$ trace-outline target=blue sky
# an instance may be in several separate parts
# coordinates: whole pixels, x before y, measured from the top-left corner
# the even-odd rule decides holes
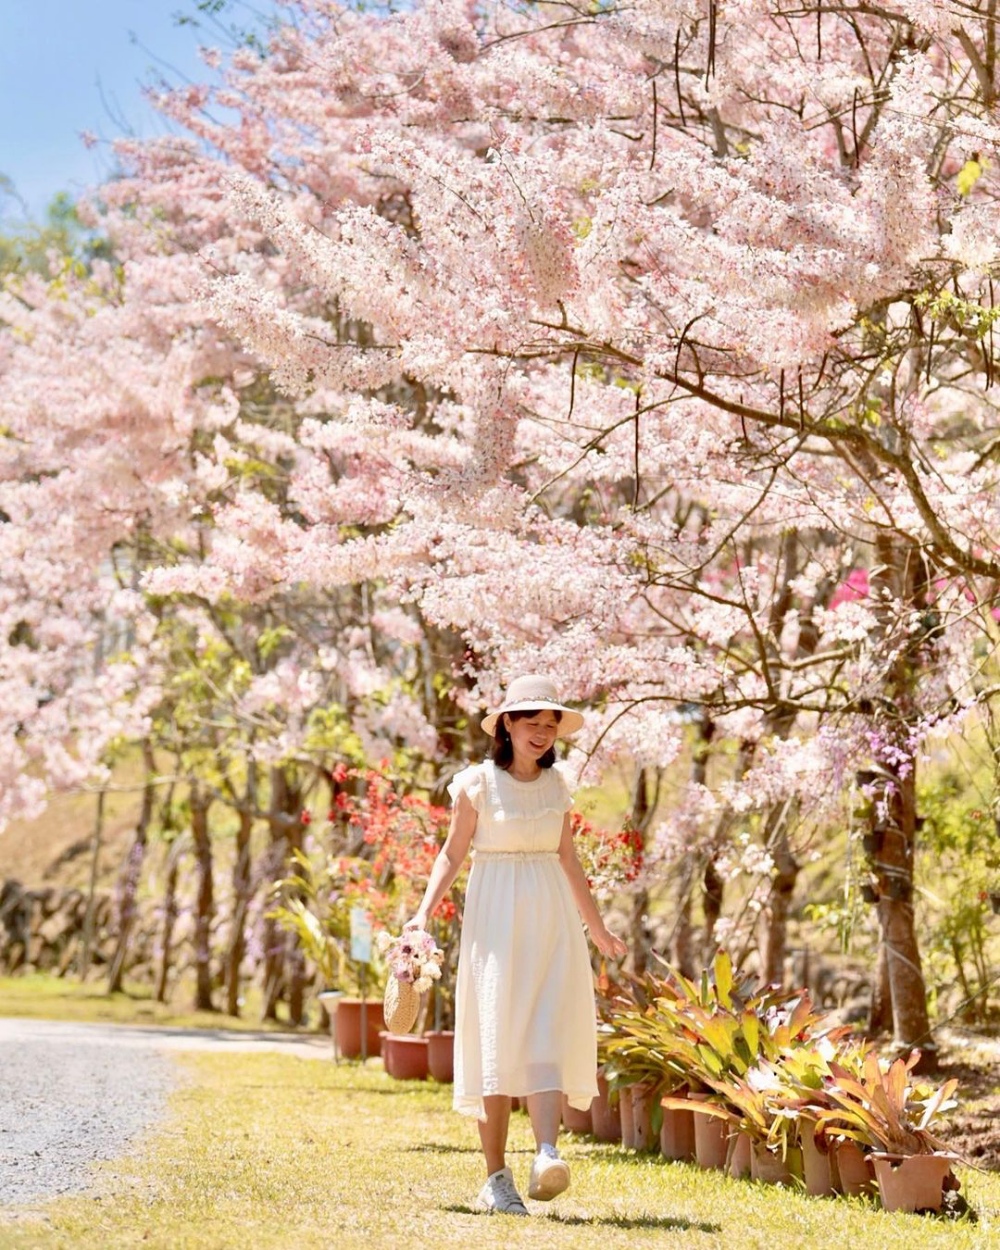
[[[143,98],[142,87],[160,73],[175,81],[210,81],[211,73],[197,58],[198,45],[225,46],[224,34],[203,17],[201,30],[175,24],[175,13],[197,16],[195,0],[0,0],[0,173],[10,179],[33,216],[40,216],[54,195],[62,189],[74,195],[99,182],[113,169],[109,142],[127,131],[145,137],[165,132],[167,125]],[[232,0],[224,21],[252,25],[256,16],[273,12],[272,0]],[[5,195],[0,198],[0,219],[8,222],[24,218],[19,203]],[[78,139],[81,131],[89,130],[105,141],[88,151]]]

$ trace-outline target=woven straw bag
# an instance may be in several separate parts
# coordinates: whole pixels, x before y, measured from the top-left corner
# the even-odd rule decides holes
[[[395,975],[390,974],[387,981],[384,997],[383,1010],[387,1031],[393,1034],[405,1034],[411,1030],[417,1018],[421,996],[412,984],[400,981]]]

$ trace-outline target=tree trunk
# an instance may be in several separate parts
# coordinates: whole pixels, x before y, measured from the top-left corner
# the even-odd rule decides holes
[[[98,794],[92,848],[87,900],[84,925],[83,947],[80,965],[80,980],[86,980],[89,970],[95,934],[96,891],[100,853],[102,844],[104,817],[105,792],[103,788]]]
[[[142,743],[145,777],[141,810],[130,849],[119,882],[118,935],[116,947],[110,966],[108,981],[108,993],[116,993],[122,990],[125,965],[129,944],[137,913],[137,894],[148,842],[148,835],[154,807],[155,791],[154,781],[155,763],[150,742],[146,740]]]
[[[194,936],[194,957],[196,982],[194,1004],[195,1010],[213,1011],[211,953],[211,926],[214,914],[213,858],[208,818],[211,799],[205,798],[197,781],[192,781],[190,794],[191,828],[197,872],[197,888]]]
[[[293,936],[286,946],[286,962],[285,979],[290,1024],[301,1026],[305,1021],[306,961],[298,940]],[[294,784],[294,778],[285,770],[285,809],[288,820],[287,844],[289,853],[303,850],[305,827],[302,821],[302,813],[304,798],[301,786]]]
[[[694,886],[694,859],[687,856],[682,866],[676,890],[677,907],[670,945],[670,956],[673,964],[684,976],[695,977],[697,958],[695,933],[692,921],[692,893]],[[711,744],[715,731],[715,722],[703,712],[698,721],[698,737],[692,752],[691,785],[702,787],[707,784],[707,773]]]
[[[251,837],[253,826],[253,812],[256,799],[255,764],[249,761],[246,802],[239,811],[239,825],[236,837],[232,882],[233,901],[230,936],[225,969],[226,995],[226,1012],[235,1017],[240,1015],[241,968],[246,948],[245,928],[252,892],[251,859]]]
[[[639,977],[646,971],[648,960],[648,938],[646,924],[649,901],[648,889],[638,887],[632,895],[630,931],[630,962],[633,973]],[[651,803],[650,798],[647,771],[643,766],[636,769],[633,785],[631,809],[629,821],[632,828],[641,832],[645,843],[645,837],[655,804]]]
[[[263,964],[263,999],[260,1018],[265,1021],[277,1021],[277,1005],[284,993],[284,974],[286,935],[272,918],[265,915],[262,922]],[[272,846],[272,859],[284,865],[283,847],[284,843],[283,837],[278,844]],[[274,881],[283,875],[282,867],[278,867],[274,873]]]
[[[898,777],[888,803],[889,819],[879,857],[879,894],[878,913],[891,997],[893,1046],[900,1051],[924,1048],[921,1070],[931,1070],[936,1065],[912,901],[914,844],[915,840],[915,767],[904,777]],[[902,897],[889,897],[898,892]]]
[[[771,810],[765,828],[764,842],[774,861],[775,867],[768,904],[762,913],[761,928],[761,978],[768,983],[784,984],[787,946],[787,925],[795,886],[800,867],[792,852],[787,832],[797,816],[798,804],[790,799]]]
[[[908,742],[910,727],[916,718],[915,693],[921,667],[926,666],[926,639],[909,635],[900,646],[882,692],[892,716],[876,722],[877,733],[886,738],[889,749],[874,752],[886,779],[880,794],[882,812],[878,821],[885,832],[875,866],[878,882],[878,915],[890,997],[894,1047],[903,1052],[919,1046],[925,1053],[920,1067],[926,1071],[936,1066],[936,1054],[930,1025],[912,902],[916,824],[916,758]],[[889,589],[890,597],[884,602],[918,610],[926,608],[926,572],[918,546],[888,534],[879,534],[876,543],[877,566],[871,578],[874,602],[879,604],[878,590]],[[905,626],[901,621],[889,621],[897,636]]]
[[[877,954],[872,987],[872,994],[868,1025],[868,1033],[872,1038],[891,1034],[893,1025],[892,1016],[892,996],[885,945],[880,942]]]
[[[715,938],[715,926],[721,915],[723,903],[724,882],[716,867],[714,857],[705,866],[702,879],[704,922],[703,959],[705,966],[711,965],[716,953],[718,945]]]
[[[764,824],[763,843],[775,865],[768,901],[762,913],[759,928],[761,976],[766,983],[784,984],[788,921],[800,867],[792,851],[790,835],[799,814],[799,801],[789,798],[770,809]],[[773,641],[776,668],[781,669],[777,640],[781,637],[787,613],[792,609],[794,600],[792,588],[800,570],[800,537],[797,531],[789,530],[784,535],[781,551],[782,566],[781,581],[782,590],[772,605],[768,634]],[[815,653],[821,635],[816,619],[818,608],[827,606],[834,588],[833,579],[825,579],[818,586],[810,609],[801,618],[793,655],[787,658],[800,660]],[[797,712],[778,707],[769,710],[764,720],[764,736],[787,740],[796,725]]]
[[[164,890],[162,946],[155,996],[157,1002],[167,1003],[169,979],[173,955],[173,935],[178,915],[177,895],[180,861],[182,853],[183,842],[179,837],[170,848],[167,860],[167,873]]]
[[[672,965],[683,975],[690,978],[695,977],[696,967],[696,947],[694,927],[692,923],[692,901],[691,897],[693,883],[689,869],[686,865],[677,884],[676,899],[676,912],[670,946],[670,957]]]
[[[291,1023],[302,1024],[304,1016],[305,963],[299,946],[290,935],[283,933],[274,921],[265,919],[264,926],[265,958],[263,1019],[277,1019],[277,1004],[283,996],[287,997]],[[301,848],[304,831],[302,820],[302,791],[294,782],[288,768],[274,767],[269,775],[271,791],[268,818],[271,834],[273,871],[275,881],[286,875],[289,854],[293,848]]]

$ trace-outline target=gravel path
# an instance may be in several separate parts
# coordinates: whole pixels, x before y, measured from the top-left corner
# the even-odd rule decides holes
[[[86,1188],[93,1183],[91,1164],[126,1154],[131,1141],[154,1124],[163,1112],[168,1094],[178,1085],[179,1074],[170,1052],[180,1050],[248,1051],[266,1049],[315,1058],[330,1058],[331,1042],[321,1038],[284,1037],[276,1034],[145,1028],[0,1018],[0,1206],[38,1201]]]

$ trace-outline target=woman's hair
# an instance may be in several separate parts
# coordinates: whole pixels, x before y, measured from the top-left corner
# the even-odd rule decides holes
[[[513,762],[513,745],[509,732],[504,723],[504,718],[502,714],[496,721],[492,758],[497,767],[507,771]],[[550,768],[557,762],[554,746],[536,761],[542,769]],[[511,711],[505,714],[513,721],[536,715],[538,711],[545,709]],[[562,717],[562,711],[552,709],[558,723]]]

